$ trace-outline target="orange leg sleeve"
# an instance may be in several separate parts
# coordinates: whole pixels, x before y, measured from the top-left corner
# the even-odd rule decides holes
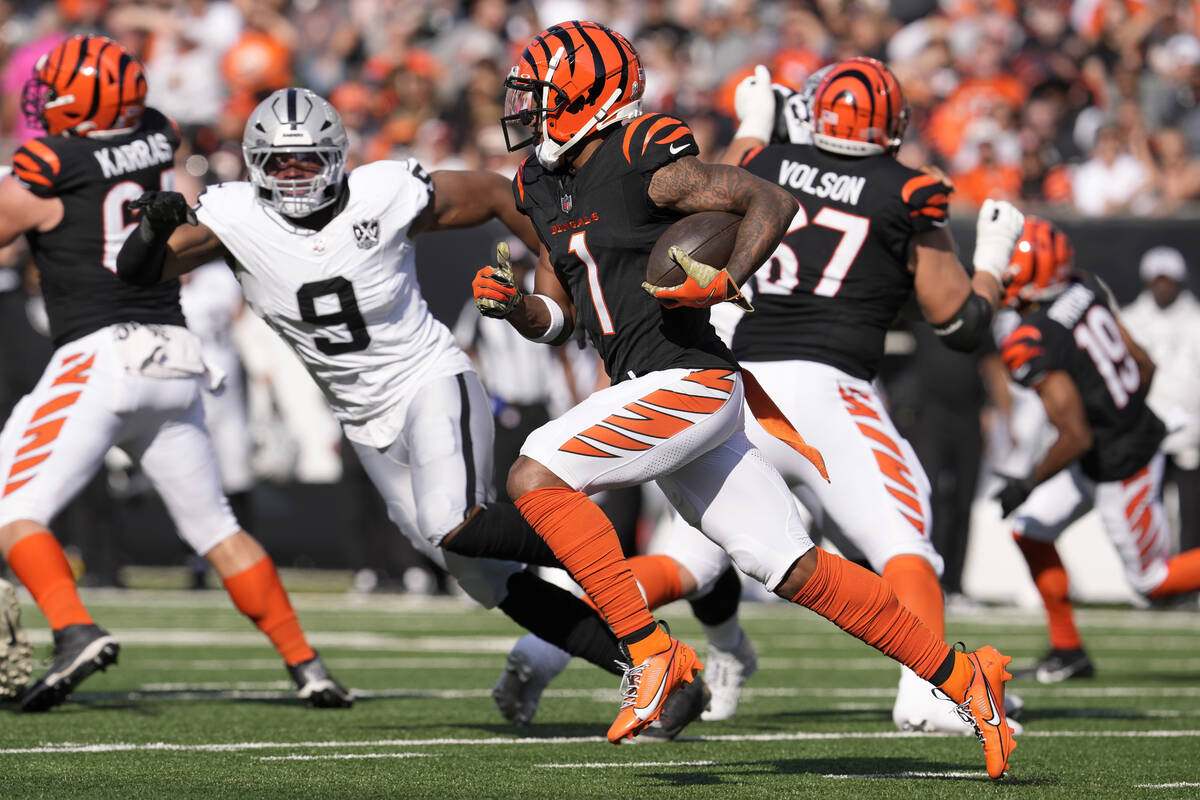
[[[61,546],[48,530],[24,536],[10,550],[8,562],[13,571],[33,596],[37,604],[47,618],[52,629],[57,630],[72,624],[92,624],[93,620],[80,600],[72,571]]]
[[[1028,565],[1036,586],[1043,600],[1047,615],[1050,644],[1053,649],[1077,649],[1082,647],[1082,641],[1074,622],[1072,604],[1069,599],[1069,579],[1054,544],[1036,541],[1014,533],[1014,538]]]
[[[1147,595],[1151,598],[1156,598],[1186,593],[1200,589],[1200,547],[1183,552],[1167,561],[1168,574],[1163,582]]]
[[[818,549],[816,570],[792,600],[819,614],[847,632],[910,668],[923,679],[930,680],[951,654],[951,649],[939,638],[910,610],[901,604],[891,586],[877,575],[851,562]]]
[[[929,562],[917,555],[900,555],[889,560],[883,569],[882,576],[892,587],[900,603],[910,609],[940,640],[945,634],[944,611],[944,600],[937,576]]]
[[[633,575],[624,559],[615,530],[601,509],[582,493],[565,487],[551,487],[532,490],[515,501],[517,508],[593,601],[619,639],[654,623]]]
[[[282,657],[287,665],[291,666],[313,658],[316,654],[308,644],[274,564],[269,557],[265,557],[252,566],[224,580],[224,585],[235,606],[253,622],[270,640]]]
[[[626,563],[638,584],[645,599],[647,607],[652,610],[681,598],[681,578],[675,560],[667,555],[641,555],[627,558]],[[595,609],[595,603],[585,594],[584,601]]]

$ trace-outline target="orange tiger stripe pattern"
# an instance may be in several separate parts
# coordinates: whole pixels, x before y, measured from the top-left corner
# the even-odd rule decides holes
[[[897,512],[905,519],[923,536],[926,532],[926,523],[923,507],[919,498],[920,492],[912,479],[913,471],[906,462],[904,453],[896,441],[885,432],[863,420],[873,419],[881,422],[881,416],[871,405],[871,398],[867,393],[851,386],[844,385],[839,387],[847,412],[857,418],[854,423],[862,436],[871,441],[870,449],[881,474],[886,480],[884,487],[897,502]]]
[[[628,452],[643,451],[688,429],[698,421],[692,417],[704,417],[720,409],[729,399],[735,386],[731,370],[709,369],[691,373],[683,379],[717,392],[720,396],[694,394],[670,389],[657,389],[634,401],[568,440],[558,450],[585,456],[611,458],[620,454],[596,447],[600,444],[617,451]]]
[[[1045,352],[1042,342],[1042,333],[1038,328],[1032,325],[1022,325],[1011,332],[1001,345],[1002,359],[1010,372],[1015,373],[1033,359]]]
[[[83,391],[73,391],[51,398],[35,410],[22,438],[28,440],[14,453],[18,459],[11,467],[6,480],[3,496],[7,496],[21,487],[36,475],[28,473],[51,456],[51,446],[59,435],[67,419],[67,415],[53,416],[67,409],[75,403]],[[75,384],[85,384],[89,376],[88,372],[94,364],[94,354],[81,362],[82,352],[63,359],[62,366],[68,368],[50,385]]]
[[[873,58],[855,57],[836,63],[818,85],[812,99],[813,128],[818,146],[827,149],[836,149],[827,139],[839,140],[858,144],[843,146],[849,154],[865,155],[873,153],[894,152],[898,147],[907,123],[908,111],[899,82],[883,63]]]
[[[35,76],[26,88],[23,104],[27,114],[38,119],[51,136],[67,132],[83,135],[98,131],[118,130],[136,127],[144,111],[147,86],[145,71],[140,61],[113,40],[102,36],[76,35],[61,43],[39,59],[35,67]]]

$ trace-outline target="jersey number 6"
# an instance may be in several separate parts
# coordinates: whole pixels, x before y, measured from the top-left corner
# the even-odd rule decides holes
[[[820,278],[811,291],[815,295],[833,297],[837,295],[845,278],[869,233],[871,219],[823,206],[812,219],[812,224],[837,231],[842,234],[830,258],[821,271]],[[785,242],[780,244],[768,260],[769,267],[761,269],[755,285],[756,292],[786,295],[796,293],[800,282],[800,263],[794,249]],[[801,205],[789,226],[787,235],[810,225],[805,209]]]
[[[315,344],[323,354],[331,356],[365,349],[370,342],[365,321],[360,312],[352,284],[342,276],[303,284],[297,292],[297,299],[302,320],[313,325],[326,326],[345,325],[350,335],[349,341],[337,341],[321,336],[314,337]],[[330,295],[337,296],[339,310],[328,313],[316,313],[316,299]]]

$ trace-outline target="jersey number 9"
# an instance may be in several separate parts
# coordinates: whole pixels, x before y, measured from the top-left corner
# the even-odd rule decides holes
[[[363,350],[369,345],[370,340],[365,321],[359,310],[353,286],[348,280],[340,276],[321,281],[312,282],[302,285],[297,292],[297,299],[302,320],[313,325],[324,326],[345,325],[350,335],[349,341],[337,341],[321,336],[314,337],[315,344],[322,353],[330,356]],[[330,295],[336,295],[340,309],[330,313],[316,313],[316,299]]]

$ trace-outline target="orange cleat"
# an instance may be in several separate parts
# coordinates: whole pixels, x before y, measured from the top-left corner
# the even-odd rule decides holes
[[[634,737],[661,715],[665,700],[682,685],[694,681],[696,672],[704,668],[696,653],[690,646],[671,638],[667,648],[647,658],[638,665],[626,667],[621,689],[622,699],[618,716],[608,731],[608,741],[619,745],[623,739]]]
[[[977,737],[983,746],[987,770],[992,779],[1001,779],[1008,767],[1008,758],[1017,745],[1010,726],[1005,716],[1004,683],[1013,677],[1005,668],[1013,659],[1003,655],[991,646],[986,646],[965,655],[974,670],[963,702],[956,707],[961,718],[973,726]]]

